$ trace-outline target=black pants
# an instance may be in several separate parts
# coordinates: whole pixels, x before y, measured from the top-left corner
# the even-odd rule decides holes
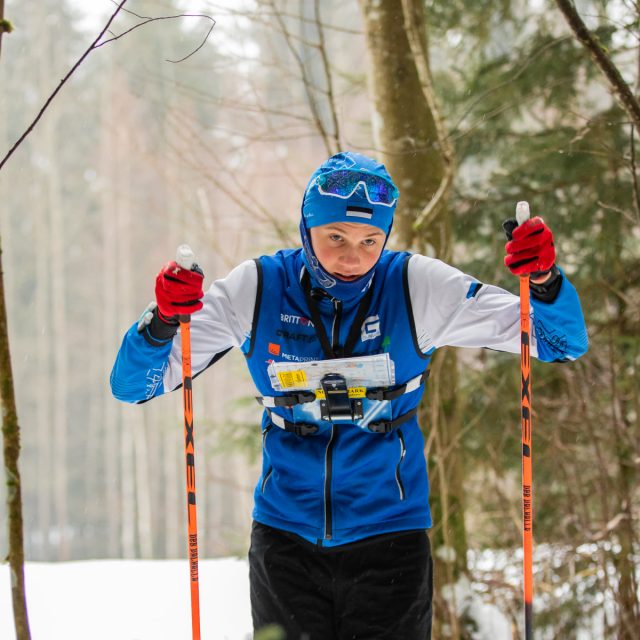
[[[253,622],[255,631],[269,625],[279,625],[286,633],[286,640],[427,640],[431,639],[432,562],[429,539],[424,531],[403,532],[373,537],[340,547],[324,548],[314,545],[295,535],[254,522],[249,553],[251,600]]]

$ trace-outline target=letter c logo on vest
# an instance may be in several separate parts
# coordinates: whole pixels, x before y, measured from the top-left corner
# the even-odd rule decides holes
[[[375,338],[381,336],[379,315],[371,316],[366,318],[362,326],[361,333],[361,340],[364,341],[370,340]]]

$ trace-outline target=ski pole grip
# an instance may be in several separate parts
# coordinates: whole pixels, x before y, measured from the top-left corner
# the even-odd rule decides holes
[[[195,265],[195,256],[193,251],[188,244],[182,244],[177,248],[176,257],[176,263],[181,267],[188,270],[192,270]]]
[[[519,225],[526,221],[530,219],[530,212],[529,203],[526,201],[519,201],[516,206],[516,219]]]
[[[186,244],[182,244],[177,248],[176,257],[176,263],[181,267],[188,270],[192,270],[196,265],[194,251]],[[190,322],[190,314],[180,314],[178,317],[180,323]]]

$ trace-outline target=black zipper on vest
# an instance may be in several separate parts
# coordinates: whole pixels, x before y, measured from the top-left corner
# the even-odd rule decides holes
[[[324,494],[324,514],[325,518],[324,539],[331,540],[333,534],[331,485],[332,477],[332,451],[336,433],[336,426],[332,424],[331,431],[331,435],[325,453],[325,471]]]
[[[369,286],[360,303],[346,341],[344,348],[340,344],[340,329],[343,303],[322,289],[312,289],[308,272],[305,270],[301,282],[315,330],[326,358],[330,359],[338,357],[350,357],[360,336],[360,330],[368,311],[373,293],[373,286]],[[324,506],[324,540],[331,540],[333,536],[332,499],[331,489],[332,475],[332,453],[336,438],[336,426],[332,424],[331,429],[331,435],[325,451]],[[331,330],[331,341],[325,330],[318,305],[318,301],[324,298],[330,299],[333,307],[334,315]]]
[[[264,493],[266,485],[273,471],[273,467],[270,466],[267,472],[264,476],[261,485],[261,493]],[[269,424],[264,430],[262,434],[262,447],[264,452],[266,448],[266,441],[273,424]]]

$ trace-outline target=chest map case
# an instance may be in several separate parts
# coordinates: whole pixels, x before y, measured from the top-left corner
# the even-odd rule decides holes
[[[297,404],[292,407],[295,422],[312,422],[317,424],[325,421],[333,423],[351,423],[366,429],[372,421],[391,420],[391,403],[387,400],[368,399],[366,395],[368,390],[393,386],[395,382],[395,366],[388,353],[376,355],[305,362],[274,362],[269,365],[268,373],[273,389],[280,392],[307,391],[315,393],[316,401]]]

